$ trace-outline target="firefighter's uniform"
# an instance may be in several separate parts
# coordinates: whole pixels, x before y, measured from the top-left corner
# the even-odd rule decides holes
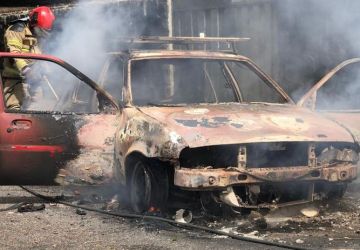
[[[4,67],[2,76],[4,87],[4,96],[7,109],[19,110],[22,106],[25,95],[24,84],[24,78],[21,73],[23,69],[31,64],[31,60],[19,59],[4,59]],[[38,44],[38,40],[33,35],[29,27],[28,22],[22,21],[17,21],[8,28],[5,33],[4,39],[4,43],[6,47],[7,52],[16,53],[31,53],[40,54],[41,52],[40,48]]]

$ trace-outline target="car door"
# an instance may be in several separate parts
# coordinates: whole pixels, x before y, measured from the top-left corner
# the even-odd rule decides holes
[[[111,96],[94,82],[75,68],[63,61],[55,57],[43,55],[21,54],[0,53],[0,58],[20,58],[31,59],[33,66],[37,64],[41,79],[31,83],[26,80],[23,84],[26,96],[21,110],[13,111],[7,109],[5,104],[3,82],[7,80],[6,76],[1,76],[0,97],[0,184],[50,184],[57,183],[61,184],[77,182],[93,184],[106,181],[111,175],[111,168],[113,157],[113,150],[114,137],[119,111],[119,106]]]
[[[330,71],[319,81],[301,98],[297,104],[298,106],[307,107],[314,110],[335,121],[347,129],[354,137],[360,143],[360,63],[360,58],[354,58],[352,59],[346,60]]]

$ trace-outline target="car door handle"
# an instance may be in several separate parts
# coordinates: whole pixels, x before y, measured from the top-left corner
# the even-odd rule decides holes
[[[33,123],[29,120],[19,119],[15,120],[14,119],[11,123],[11,125],[7,130],[8,134],[9,133],[15,130],[25,130],[30,128],[32,124]]]

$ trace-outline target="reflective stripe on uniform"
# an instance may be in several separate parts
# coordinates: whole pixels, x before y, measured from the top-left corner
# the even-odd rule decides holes
[[[10,39],[7,41],[7,45],[10,46],[14,46],[20,48],[18,49],[22,49],[23,43],[22,45],[22,41],[20,41],[17,39]]]
[[[7,44],[8,46],[12,46],[20,50],[19,52],[27,53],[30,52],[30,48],[24,48],[23,45],[22,41],[20,41],[17,39],[8,39]],[[20,70],[29,64],[28,63],[26,60],[22,59],[15,59],[16,68]]]
[[[28,65],[28,63],[23,59],[15,59],[15,61],[16,65],[19,70],[23,69],[24,67]]]

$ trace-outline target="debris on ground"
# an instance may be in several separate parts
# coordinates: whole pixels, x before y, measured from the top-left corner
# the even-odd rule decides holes
[[[118,195],[114,195],[111,200],[111,201],[106,204],[105,209],[106,211],[110,211],[117,210],[120,206],[119,199]]]
[[[20,206],[17,210],[19,213],[30,212],[40,211],[45,209],[45,204],[41,203],[43,204],[36,205],[32,203],[27,203],[25,204]]]
[[[191,223],[202,226],[206,226],[210,228],[233,234],[256,239],[264,239],[285,244],[291,244],[295,246],[307,248],[341,248],[360,249],[360,210],[360,196],[357,192],[347,193],[344,198],[333,201],[320,202],[315,205],[304,204],[304,206],[300,206],[288,207],[284,210],[278,209],[276,211],[260,210],[252,211],[248,213],[240,213],[234,214],[226,210],[229,216],[210,216],[199,206],[197,207],[189,203],[181,209],[177,211],[178,218],[183,219],[183,223],[187,222],[186,216],[190,214],[192,215]],[[65,194],[67,200],[75,204],[80,204],[88,207],[106,210],[107,209],[115,209],[122,212],[128,212],[123,194],[106,193],[110,188],[103,188],[96,192],[91,189],[86,190],[76,186],[73,188],[67,187]],[[146,221],[136,221],[137,228],[141,228],[148,232],[178,232],[174,227],[167,224]],[[82,226],[88,219],[95,218],[100,218],[103,222],[105,217],[99,216],[95,213],[88,213],[81,209],[73,210],[69,208],[74,217],[78,216]],[[40,215],[64,211],[68,209],[63,205],[50,203],[45,212]],[[175,210],[164,211],[160,214],[156,214],[157,208],[153,207],[152,212],[147,215],[163,216],[175,219]],[[184,230],[192,237],[199,235],[202,237],[209,237],[212,239],[224,239],[229,237],[223,236],[206,236],[206,234]],[[16,216],[16,212],[0,213],[2,216]],[[304,216],[308,211],[313,212],[317,212],[317,216]],[[79,192],[80,196],[74,196],[74,190]],[[84,217],[76,215],[87,215],[84,221]],[[73,196],[66,195],[68,192]]]
[[[81,215],[85,215],[88,213],[84,210],[79,208],[76,209],[76,214]]]
[[[252,223],[254,228],[257,229],[263,229],[263,230],[267,228],[268,226],[267,222],[263,215],[258,212],[254,211],[251,211],[251,212],[248,218],[249,218],[250,222]]]
[[[260,231],[255,231],[248,233],[243,235],[243,236],[255,239],[264,239],[264,237],[262,237],[266,235],[264,235],[261,237],[259,236],[261,236],[259,232]]]
[[[319,215],[319,209],[314,207],[306,207],[308,208],[304,208],[299,211],[305,216],[309,218],[315,217]]]
[[[298,238],[295,242],[298,244],[303,244],[305,242],[303,240],[299,239]]]
[[[175,216],[175,220],[176,222],[185,223],[190,223],[192,220],[193,219],[192,212],[188,210],[183,209],[179,209],[178,211],[177,209]]]

